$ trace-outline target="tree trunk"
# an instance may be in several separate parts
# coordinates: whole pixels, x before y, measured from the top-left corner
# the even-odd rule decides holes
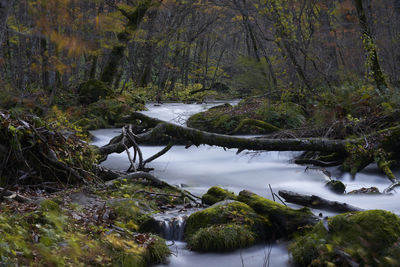
[[[7,21],[10,9],[12,7],[14,0],[0,0],[0,56],[2,56],[2,50],[5,33],[7,29]]]
[[[151,140],[157,140],[166,135],[172,137],[177,140],[185,141],[190,144],[198,146],[203,144],[205,145],[218,146],[226,148],[243,150],[266,151],[322,151],[346,153],[346,144],[351,142],[346,140],[331,140],[320,138],[286,139],[245,138],[206,132],[177,125],[149,117],[136,111],[129,119],[133,121],[138,120],[150,127],[155,127],[146,134],[138,135],[138,143],[147,142]],[[112,153],[120,153],[125,151],[125,145],[132,146],[129,142],[121,143],[122,138],[116,137],[107,145],[99,148],[99,154],[106,155]]]
[[[123,8],[119,8],[119,10],[128,20],[126,25],[124,31],[118,34],[118,42],[113,48],[109,56],[108,62],[106,64],[100,77],[100,80],[106,83],[111,86],[113,83],[119,67],[121,61],[124,56],[127,45],[131,38],[132,32],[136,31],[138,27],[142,21],[146,12],[150,8],[151,0],[147,0],[140,3],[138,7],[133,12],[129,12]]]
[[[354,0],[357,11],[358,18],[359,22],[362,32],[362,37],[365,51],[367,55],[367,66],[370,68],[371,74],[377,86],[380,91],[388,87],[382,70],[379,63],[376,43],[374,38],[372,34],[371,28],[364,8],[362,0]]]

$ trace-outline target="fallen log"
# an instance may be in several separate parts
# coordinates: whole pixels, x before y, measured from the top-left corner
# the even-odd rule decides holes
[[[394,184],[398,182],[390,170],[390,162],[400,151],[400,126],[397,126],[377,131],[366,136],[357,137],[352,139],[336,140],[321,138],[247,138],[211,133],[178,125],[149,117],[141,113],[135,112],[126,120],[132,121],[136,125],[131,129],[141,129],[135,133],[135,143],[142,144],[151,141],[167,140],[166,145],[173,140],[175,144],[187,144],[186,147],[204,145],[217,146],[230,149],[238,149],[238,153],[244,150],[263,151],[308,151],[333,152],[344,157],[334,162],[325,162],[317,161],[328,166],[340,164],[343,159],[342,169],[349,172],[353,175],[360,171],[369,164],[375,162]],[[110,143],[98,149],[99,154],[105,156],[112,153],[121,153],[130,147],[135,146],[134,141],[124,138],[122,134],[110,140]],[[157,154],[160,156],[169,149],[166,149]]]
[[[300,205],[305,206],[312,208],[342,213],[345,212],[362,211],[363,209],[344,203],[333,201],[328,200],[315,195],[305,195],[293,192],[291,191],[281,190],[277,193],[286,200],[286,202]]]
[[[139,134],[137,140],[139,143],[150,140],[148,138],[159,138],[166,135],[174,138],[180,140],[190,141],[194,145],[198,146],[203,144],[205,145],[218,146],[231,149],[244,149],[258,151],[319,151],[346,152],[345,145],[352,141],[322,139],[324,138],[280,139],[252,138],[246,138],[206,132],[195,129],[182,126],[152,118],[140,113],[136,112],[129,118],[132,120],[138,120],[148,125],[150,129],[148,133]],[[115,137],[109,144],[99,148],[98,152],[103,155],[107,154],[124,152],[125,148],[121,141],[123,137]],[[133,146],[127,139],[125,145]]]

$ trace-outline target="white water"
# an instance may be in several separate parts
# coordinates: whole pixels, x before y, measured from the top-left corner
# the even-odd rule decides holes
[[[344,196],[333,194],[324,187],[327,178],[319,171],[305,171],[305,167],[293,164],[290,161],[295,154],[290,152],[263,152],[259,153],[245,152],[236,156],[236,150],[226,150],[216,147],[203,146],[186,149],[182,146],[174,146],[167,154],[151,163],[147,166],[155,168],[154,174],[160,178],[172,184],[181,185],[192,192],[199,195],[205,193],[210,186],[219,185],[237,193],[245,188],[267,198],[271,198],[271,194],[268,188],[269,183],[276,194],[279,190],[290,190],[300,193],[318,195],[328,199],[344,202],[366,209],[385,209],[400,215],[400,195],[396,194],[392,196]],[[177,256],[171,257],[169,266],[205,266],[210,267],[243,266],[239,251],[225,254],[199,253],[192,252],[185,249],[184,243],[178,243],[174,248],[178,251]],[[213,104],[193,105],[175,104],[164,104],[160,106],[148,105],[149,110],[143,113],[164,120],[182,124],[191,114],[210,108]],[[370,166],[352,180],[349,174],[342,174],[335,169],[330,169],[334,177],[343,181],[347,187],[347,191],[372,186],[378,187],[380,191],[390,185],[388,179],[384,178],[374,166]],[[245,267],[264,265],[266,246],[255,246],[241,252]],[[272,245],[270,266],[287,266],[289,262],[285,244]],[[126,170],[129,166],[126,154],[111,154],[104,165],[113,169]],[[96,139],[93,144],[99,146],[105,144],[120,131],[115,129],[92,131]],[[145,159],[163,148],[146,146],[142,148]],[[323,212],[325,216],[332,214]]]

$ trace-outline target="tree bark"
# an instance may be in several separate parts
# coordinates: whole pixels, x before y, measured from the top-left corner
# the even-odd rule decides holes
[[[362,37],[366,54],[367,54],[367,61],[372,61],[366,64],[369,65],[371,73],[379,90],[383,91],[382,90],[388,87],[382,70],[379,63],[377,51],[376,44],[375,40],[372,34],[371,28],[364,8],[362,0],[354,0],[357,11],[358,18],[359,22],[362,32]]]
[[[147,10],[151,7],[151,0],[147,0],[140,3],[138,7],[133,12],[129,12],[122,8],[119,8],[119,11],[128,19],[128,23],[125,25],[125,29],[117,35],[118,42],[113,48],[109,56],[109,58],[103,71],[100,76],[100,80],[106,83],[111,86],[113,83],[118,69],[121,61],[124,55],[127,45],[131,38],[132,33],[137,30],[145,15]]]
[[[7,29],[7,23],[9,12],[14,2],[14,0],[0,0],[0,56],[2,56],[2,49],[5,33]]]

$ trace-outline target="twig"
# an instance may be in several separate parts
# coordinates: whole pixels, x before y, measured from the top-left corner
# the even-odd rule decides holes
[[[270,187],[271,194],[273,198],[274,203],[275,202],[275,198],[274,193],[272,189],[270,183],[269,185],[269,189]]]
[[[275,193],[272,193],[284,204],[287,208],[287,204]]]

